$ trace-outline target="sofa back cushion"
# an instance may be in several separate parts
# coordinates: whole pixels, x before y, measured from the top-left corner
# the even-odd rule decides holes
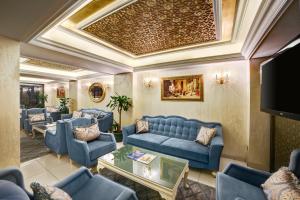
[[[23,189],[14,183],[6,180],[0,180],[0,199],[11,200],[30,200],[28,196]]]
[[[192,140],[190,141],[196,140],[199,131],[202,126],[210,128],[216,128],[216,135],[222,134],[218,132],[219,128],[220,130],[221,124],[213,122],[209,123],[193,119],[187,119],[183,117],[179,116],[143,116],[143,119],[148,121],[149,123],[149,131],[150,133],[162,135],[170,137],[188,140]]]
[[[94,108],[96,109],[82,109],[80,110],[84,116],[84,114],[87,114],[92,115],[92,117],[97,118],[101,118],[107,115],[108,114],[110,113],[99,109]]]

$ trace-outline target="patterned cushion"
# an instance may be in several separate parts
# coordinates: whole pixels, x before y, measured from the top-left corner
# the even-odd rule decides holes
[[[300,188],[299,181],[295,175],[286,167],[282,167],[270,177],[266,181],[262,186],[265,194],[266,195],[268,200],[296,200],[300,199]]]
[[[48,186],[43,186],[36,182],[32,182],[30,186],[32,188],[34,195],[34,199],[37,200],[72,200],[72,199],[67,193],[60,189],[56,187]]]
[[[90,141],[94,140],[100,136],[100,131],[98,125],[98,123],[95,123],[88,127],[79,127],[75,128],[74,135],[76,139],[84,141]]]
[[[81,115],[85,118],[90,119],[94,118],[94,114],[92,113],[84,113]]]
[[[82,112],[78,111],[74,111],[72,117],[73,118],[80,118],[82,116]]]
[[[45,121],[45,114],[44,113],[40,113],[38,114],[28,114],[28,117],[30,122]]]
[[[200,142],[199,143],[204,145],[208,145],[213,137],[215,136],[216,130],[215,128],[211,128],[203,127],[203,125],[200,129],[200,130],[196,139],[196,142]]]
[[[149,131],[149,126],[148,121],[142,120],[137,120],[136,123],[136,131],[137,129],[136,133],[144,133]]]

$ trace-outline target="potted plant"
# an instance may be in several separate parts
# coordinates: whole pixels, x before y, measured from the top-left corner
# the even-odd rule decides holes
[[[69,107],[70,98],[60,98],[59,101],[60,106],[59,104],[59,110],[61,113],[62,114],[69,114],[69,109],[68,105]]]
[[[112,129],[113,129],[113,133],[115,134],[115,139],[116,137],[117,142],[121,142],[122,140],[121,122],[122,118],[122,111],[128,111],[130,107],[132,107],[132,99],[124,95],[120,95],[116,93],[115,95],[110,97],[110,101],[107,105],[107,107],[111,108],[111,110],[113,110],[117,109],[117,110],[119,117],[119,122],[114,121]]]
[[[37,107],[40,108],[44,108],[45,106],[45,102],[48,102],[48,96],[49,95],[40,93],[38,94],[37,95],[37,103],[38,101]]]

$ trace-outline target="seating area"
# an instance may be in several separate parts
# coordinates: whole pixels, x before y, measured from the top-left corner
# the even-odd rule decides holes
[[[192,0],[170,1],[148,0],[21,0],[1,0],[0,5],[0,193],[0,200],[184,200],[300,200],[300,97],[297,93],[297,80],[300,73],[300,0],[275,1],[267,0]]]

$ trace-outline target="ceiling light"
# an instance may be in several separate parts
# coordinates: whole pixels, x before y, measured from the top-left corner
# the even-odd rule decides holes
[[[29,77],[25,77],[21,76],[20,79],[21,82],[27,82],[42,83],[48,83],[53,81],[55,80],[47,79],[37,78]]]

